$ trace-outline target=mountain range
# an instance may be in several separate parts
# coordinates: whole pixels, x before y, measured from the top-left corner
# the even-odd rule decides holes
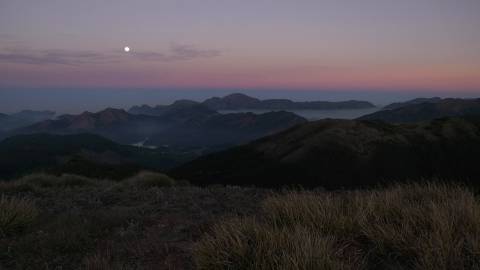
[[[376,107],[372,103],[365,101],[358,101],[354,100],[337,102],[319,101],[296,102],[286,99],[270,99],[262,100],[239,93],[235,93],[222,97],[214,97],[207,99],[202,102],[197,102],[188,100],[176,101],[179,102],[194,104],[200,104],[212,110],[218,111],[221,110],[243,110],[247,109],[260,110],[330,110],[353,109],[359,109],[372,108]],[[130,109],[129,112],[137,114],[159,114],[166,106],[161,105],[153,107],[146,105],[135,106]]]
[[[366,186],[382,183],[386,179],[402,180],[438,177],[443,178],[455,177],[465,179],[474,179],[480,172],[476,162],[480,152],[480,99],[417,99],[405,102],[391,104],[381,111],[353,120],[341,120],[329,119],[311,122],[291,112],[277,111],[259,114],[251,113],[221,113],[204,103],[215,103],[219,99],[213,98],[201,103],[188,100],[179,100],[170,105],[150,107],[146,105],[133,107],[128,111],[110,108],[95,113],[87,112],[76,115],[63,115],[51,120],[53,112],[26,112],[16,115],[15,119],[41,120],[37,123],[4,132],[9,138],[0,143],[0,177],[40,170],[55,172],[71,172],[119,178],[141,169],[169,170],[173,176],[199,184],[225,184],[277,186],[287,185],[320,186],[331,188]],[[242,106],[255,103],[251,97],[240,95],[231,95],[220,100]],[[13,116],[0,114],[0,122]]]
[[[171,105],[156,109],[156,112],[149,115],[141,114],[132,114],[120,109],[109,108],[96,113],[85,112],[78,115],[63,115],[54,120],[43,121],[14,131],[12,134],[46,133],[61,134],[90,133],[100,135],[122,144],[132,144],[143,141],[145,145],[197,148],[225,147],[239,144],[268,135],[307,121],[307,120],[290,112],[272,112],[258,115],[251,113],[221,114],[200,104],[184,102],[177,102]]]

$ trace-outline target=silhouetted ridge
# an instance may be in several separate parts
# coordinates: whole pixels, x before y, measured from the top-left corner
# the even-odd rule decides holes
[[[372,108],[376,106],[366,101],[355,101],[355,100],[335,102],[321,101],[295,102],[287,99],[270,99],[262,100],[255,98],[253,98],[243,94],[235,93],[221,98],[215,97],[206,100],[202,103],[212,109],[217,110],[231,110],[252,109],[275,110],[297,110],[306,109],[323,110],[346,109],[357,109]]]
[[[397,109],[403,107],[411,105],[419,104],[424,103],[436,103],[442,101],[442,98],[438,97],[434,97],[430,98],[418,98],[403,102],[396,102],[388,105],[383,108],[385,110]]]
[[[392,106],[397,108],[379,111],[368,115],[363,116],[357,119],[364,120],[379,120],[387,122],[395,122],[399,123],[406,122],[410,122],[427,121],[443,117],[458,117],[470,115],[480,115],[480,99],[455,99],[451,98],[439,100],[435,98],[428,101],[398,107],[398,105]]]

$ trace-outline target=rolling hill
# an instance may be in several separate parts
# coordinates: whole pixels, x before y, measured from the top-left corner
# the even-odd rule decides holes
[[[202,157],[172,170],[171,174],[176,177],[188,180],[197,184],[218,184],[251,185],[278,187],[285,185],[301,185],[309,187],[349,188],[374,185],[386,181],[394,181],[417,180],[423,178],[448,178],[475,182],[480,172],[477,159],[480,154],[480,123],[475,120],[444,118],[425,123],[396,125],[378,122],[351,120],[322,120],[303,124],[271,136],[266,137],[245,145]]]
[[[430,98],[417,98],[403,102],[398,102],[392,103],[384,107],[383,109],[386,110],[399,109],[397,108],[405,107],[410,105],[414,105],[424,103],[436,103],[442,101],[442,98],[438,97],[434,97]]]
[[[77,115],[63,115],[54,120],[48,120],[20,129],[14,131],[18,134],[42,133],[63,134],[91,133],[100,135],[120,143],[134,143],[142,140],[149,136],[152,132],[155,132],[165,127],[165,124],[158,119],[154,117],[142,115],[132,115],[123,110],[109,108],[96,113],[87,112]]]
[[[99,178],[103,177],[116,179],[131,175],[141,169],[153,169],[158,170],[172,167],[193,158],[192,156],[174,154],[161,149],[154,150],[118,144],[112,141],[96,135],[88,134],[63,135],[41,134],[32,134],[30,135],[21,135],[8,138],[0,142],[0,178],[9,178],[37,171],[42,171],[54,173],[72,173]]]
[[[401,106],[397,105],[394,106],[390,105],[394,109],[383,110],[357,118],[360,120],[377,120],[396,123],[403,123],[425,121],[429,121],[437,118],[446,117],[458,117],[472,115],[480,115],[480,99],[455,99],[450,98],[439,100],[435,99],[424,102],[416,103],[418,102],[412,102],[409,104],[405,104]]]

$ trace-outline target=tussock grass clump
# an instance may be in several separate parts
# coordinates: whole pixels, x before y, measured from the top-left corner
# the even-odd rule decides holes
[[[31,200],[20,198],[12,197],[8,197],[3,194],[0,198],[0,236],[3,236],[18,232],[24,229],[32,223],[33,223],[38,215],[38,211],[34,204]]]
[[[9,194],[11,195],[25,192],[41,194],[43,191],[48,190],[76,188],[80,188],[98,185],[101,181],[105,182],[107,180],[101,180],[78,175],[64,174],[59,176],[40,173],[29,174],[16,180],[8,181],[0,181],[0,193]]]
[[[44,188],[48,188],[56,186],[58,182],[58,177],[53,175],[50,175],[42,173],[33,173],[35,174],[31,174],[24,176],[17,180],[15,182],[19,184],[23,184],[35,186]]]
[[[94,179],[83,176],[70,174],[63,174],[59,176],[40,173],[33,174],[27,175],[19,179],[11,182],[15,185],[20,186],[30,186],[33,188],[57,188],[78,187],[82,187],[87,186],[94,185],[96,181],[100,181],[98,179]]]
[[[199,269],[455,269],[480,269],[480,204],[472,192],[463,187],[438,184],[412,185],[399,185],[384,190],[356,191],[336,193],[312,192],[291,192],[270,197],[263,203],[261,212],[257,216],[227,221],[219,224],[199,242],[195,250],[195,259]]]
[[[124,268],[111,262],[110,258],[106,257],[105,255],[96,253],[88,256],[83,260],[84,268],[81,269],[90,270],[111,270],[124,269]]]
[[[175,180],[164,174],[147,171],[143,171],[130,178],[126,180],[126,183],[142,189],[148,189],[154,187],[170,187],[175,185]]]
[[[345,250],[335,237],[324,235],[319,232],[313,231],[303,226],[282,227],[276,226],[265,227],[265,224],[254,219],[235,219],[220,224],[214,227],[214,233],[205,237],[200,243],[195,251],[196,261],[200,269],[280,269],[285,270],[308,269],[359,269],[355,267],[361,265],[361,261],[353,255],[347,259],[355,260],[351,262],[343,259]]]
[[[95,182],[99,181],[98,179],[94,179],[83,176],[68,174],[64,174],[59,177],[59,179],[58,184],[63,187],[79,187],[90,186],[95,184]]]

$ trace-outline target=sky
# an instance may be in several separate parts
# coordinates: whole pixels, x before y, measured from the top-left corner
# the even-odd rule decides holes
[[[304,91],[373,91],[381,93],[408,91],[420,91],[436,93],[480,93],[480,1],[476,0],[238,0],[41,0],[0,0],[0,97],[17,89],[75,89],[81,93],[82,89],[207,89],[230,89]],[[127,53],[123,49],[126,45],[132,49]]]

